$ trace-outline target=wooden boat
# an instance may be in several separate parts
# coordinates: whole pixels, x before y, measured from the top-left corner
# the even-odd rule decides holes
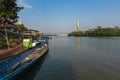
[[[4,75],[0,75],[0,80],[14,80],[18,77],[23,73],[26,71],[37,61],[47,52],[48,48],[48,43],[47,45],[46,41],[41,41],[41,46],[36,48],[35,49],[31,54],[27,56],[23,59],[20,61],[15,63],[10,67],[3,72],[1,73]]]

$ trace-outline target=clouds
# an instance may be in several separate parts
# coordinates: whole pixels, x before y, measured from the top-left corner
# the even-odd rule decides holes
[[[22,6],[26,8],[32,8],[32,6],[27,4],[26,4],[25,0],[18,0],[18,5]]]

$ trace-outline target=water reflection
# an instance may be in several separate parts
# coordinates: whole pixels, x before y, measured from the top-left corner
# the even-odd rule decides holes
[[[26,75],[26,72],[24,75],[26,76],[21,76],[25,78],[21,78],[18,80],[120,80],[120,75],[119,77],[120,71],[120,53],[119,55],[120,49],[120,37],[119,39],[113,38],[115,39],[104,39],[100,38],[84,37],[65,37],[59,38],[59,37],[52,40],[50,40],[49,43],[49,58],[48,56],[40,62],[37,63],[37,65],[35,65],[31,71],[29,70]]]
[[[76,40],[76,46],[79,51],[80,48],[80,37],[77,37]]]

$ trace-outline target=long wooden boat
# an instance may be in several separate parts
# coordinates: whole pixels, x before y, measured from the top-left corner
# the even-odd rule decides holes
[[[46,41],[41,41],[41,45],[40,43],[41,46],[36,48],[35,49],[33,52],[18,62],[14,63],[12,66],[7,69],[3,71],[2,72],[0,76],[0,80],[14,80],[26,71],[37,61],[47,52],[48,48],[48,43],[47,45]]]

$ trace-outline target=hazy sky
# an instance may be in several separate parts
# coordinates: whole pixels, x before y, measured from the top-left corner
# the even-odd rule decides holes
[[[78,19],[80,22],[80,30],[86,30],[91,28],[95,28],[98,26],[109,27],[120,26],[120,0],[18,0],[18,5],[21,5],[25,7],[19,14],[20,19],[28,28],[32,29],[36,29],[42,32],[68,32],[75,31],[75,24]]]

